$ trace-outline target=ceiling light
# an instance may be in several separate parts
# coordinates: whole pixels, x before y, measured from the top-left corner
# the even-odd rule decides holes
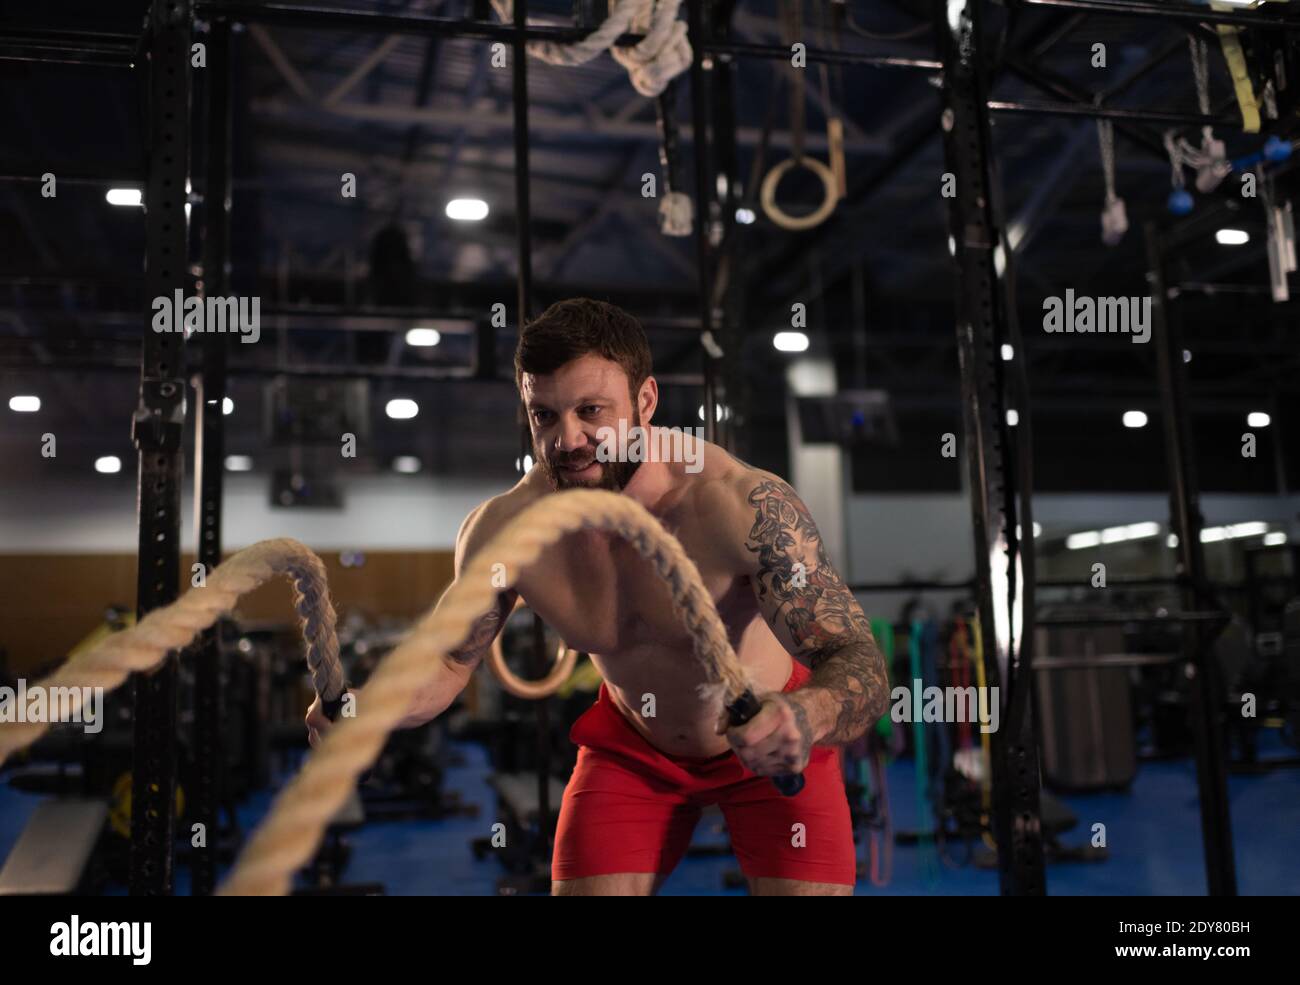
[[[108,203],[117,206],[137,207],[143,204],[143,195],[141,189],[123,188],[112,188],[107,191],[105,198]]]
[[[470,198],[454,199],[447,203],[445,213],[451,219],[461,221],[479,221],[487,217],[489,211],[487,203],[480,199]]]
[[[785,331],[774,334],[773,345],[778,351],[787,352],[802,352],[807,350],[809,346],[808,336],[804,332]]]
[[[389,418],[399,420],[411,419],[417,416],[419,410],[418,405],[414,400],[403,398],[389,400],[386,406],[386,413]]]
[[[442,336],[438,330],[431,328],[412,328],[407,331],[405,338],[406,344],[413,347],[432,347],[438,345]]]

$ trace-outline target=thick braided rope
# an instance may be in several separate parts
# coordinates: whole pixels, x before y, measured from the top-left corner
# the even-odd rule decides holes
[[[412,694],[429,682],[443,655],[466,640],[474,623],[490,608],[503,588],[516,583],[521,573],[537,562],[543,551],[566,535],[582,530],[597,530],[619,535],[649,561],[670,589],[674,609],[692,636],[695,652],[726,702],[738,696],[751,685],[729,642],[727,634],[696,567],[679,544],[642,506],[625,496],[603,491],[577,490],[544,497],[524,510],[479,552],[433,610],[423,616],[408,636],[380,663],[356,698],[356,717],[341,719],[277,798],[270,813],[247,844],[231,875],[217,891],[222,895],[281,895],[288,891],[293,874],[311,858],[327,826],[353,790],[358,776],[376,760],[387,738],[410,708]]]
[[[283,538],[263,541],[238,552],[207,575],[204,587],[194,587],[174,603],[150,612],[132,628],[109,636],[98,646],[72,658],[35,685],[45,688],[100,688],[109,691],[121,686],[132,672],[147,671],[162,664],[168,652],[185,647],[197,635],[233,609],[240,597],[277,575],[288,575],[294,583],[294,607],[301,620],[307,647],[307,661],[318,693],[335,698],[344,686],[335,629],[336,615],[329,597],[325,567],[319,558],[299,541]],[[0,765],[12,753],[32,743],[49,728],[50,723],[0,722]]]
[[[604,23],[583,38],[574,42],[529,41],[525,47],[529,54],[551,65],[572,66],[588,63],[606,50],[627,70],[634,88],[643,96],[654,98],[663,92],[671,80],[686,71],[693,59],[686,23],[677,18],[682,0],[615,0]],[[513,0],[491,0],[493,7],[504,24],[513,24]],[[644,38],[634,46],[620,47],[614,43],[625,33],[640,33]]]

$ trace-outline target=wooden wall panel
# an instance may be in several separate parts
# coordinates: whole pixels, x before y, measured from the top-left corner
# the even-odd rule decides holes
[[[133,554],[0,555],[0,650],[6,654],[8,674],[24,677],[37,668],[57,662],[102,621],[106,607],[116,604],[134,612],[136,564]],[[413,618],[434,604],[453,577],[453,557],[450,551],[367,552],[362,568],[343,568],[336,553],[324,555],[331,592],[341,619],[354,609],[375,620],[384,617]],[[277,579],[242,599],[236,614],[252,621],[294,622],[291,590],[286,579]],[[192,557],[186,554],[182,562],[187,586]]]

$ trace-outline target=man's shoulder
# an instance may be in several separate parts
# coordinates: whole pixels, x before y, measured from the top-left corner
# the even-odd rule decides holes
[[[698,510],[704,515],[716,516],[720,513],[752,518],[753,510],[758,500],[776,490],[788,490],[789,486],[777,475],[749,464],[715,446],[710,446],[709,452],[717,451],[717,455],[706,455],[706,467],[688,480],[692,499]]]
[[[472,553],[489,540],[541,494],[541,490],[527,476],[511,488],[482,502],[472,509],[463,522],[457,536],[457,551]]]

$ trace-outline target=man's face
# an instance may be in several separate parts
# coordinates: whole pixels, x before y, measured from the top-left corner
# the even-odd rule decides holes
[[[638,462],[596,461],[599,429],[607,427],[617,432],[621,419],[628,430],[641,424],[640,409],[633,404],[627,376],[618,364],[590,353],[564,365],[551,375],[522,374],[521,389],[532,437],[534,455],[555,490],[578,487],[622,491],[638,467]]]

